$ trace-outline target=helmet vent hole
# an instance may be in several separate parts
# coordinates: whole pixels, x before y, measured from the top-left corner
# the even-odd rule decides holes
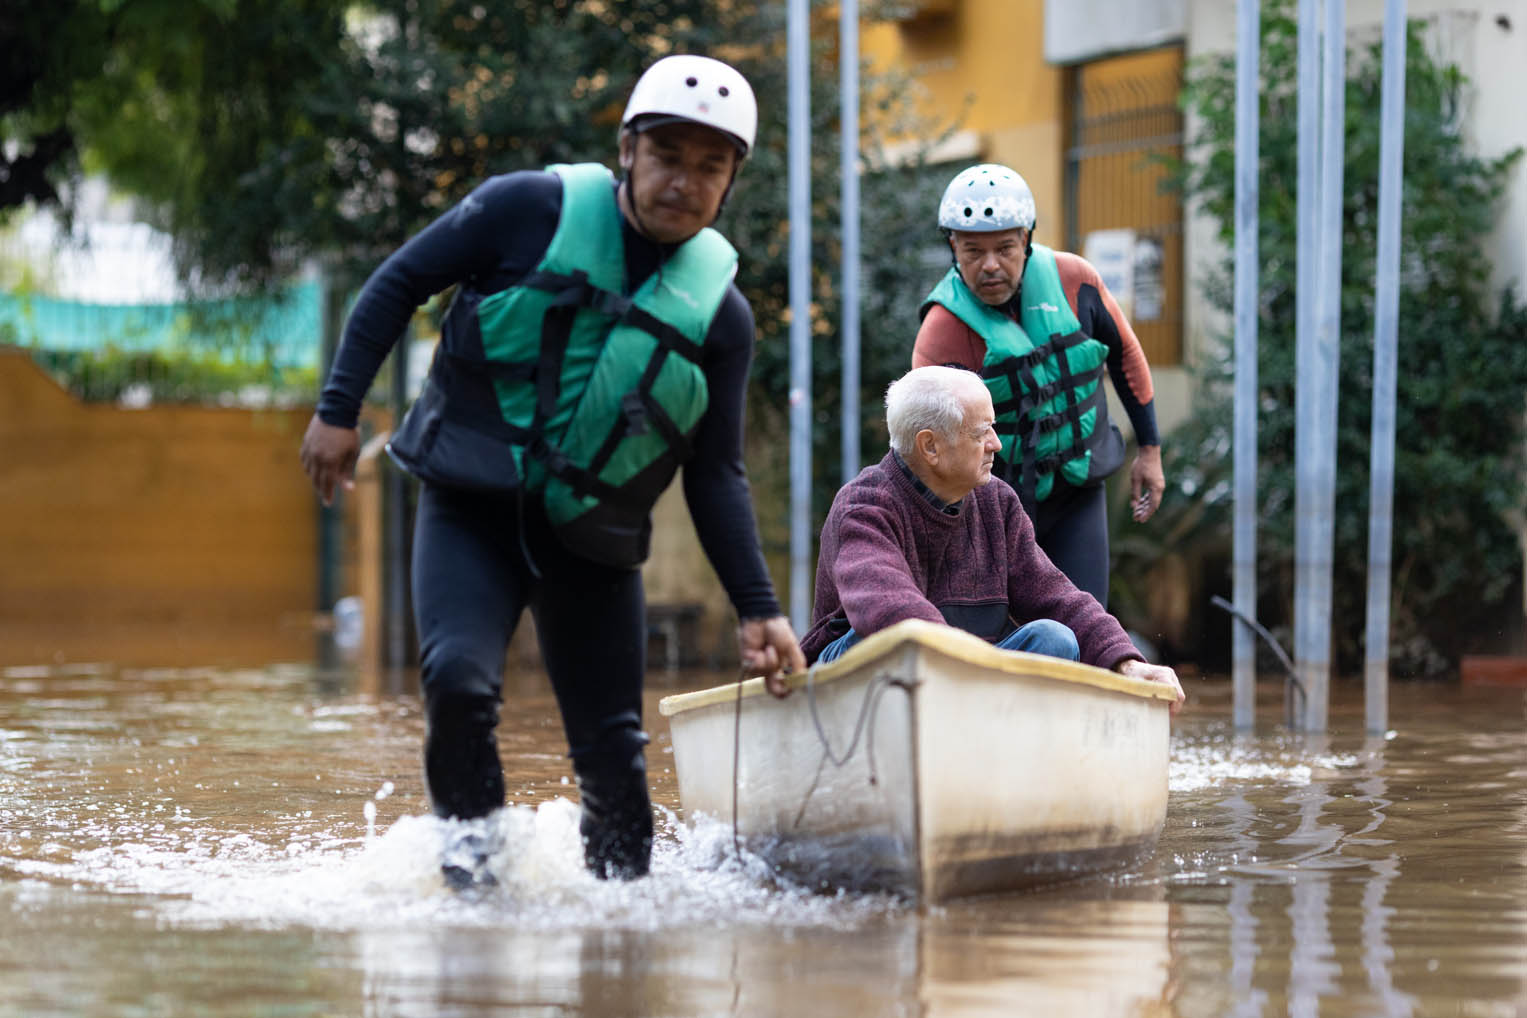
[[[691,76],[686,79],[686,85],[692,88],[697,86],[698,82],[697,78]]]
[[[974,210],[968,206],[964,208],[963,213],[964,217],[969,218],[974,215]]]
[[[991,218],[994,214],[994,210],[990,207],[986,207],[983,213],[986,217]]]
[[[722,98],[729,96],[729,88],[723,85],[718,90],[719,94]]]

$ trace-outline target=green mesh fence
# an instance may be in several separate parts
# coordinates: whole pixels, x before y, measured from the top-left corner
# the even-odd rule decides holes
[[[311,399],[315,393],[322,332],[322,288],[316,280],[291,285],[275,295],[155,304],[106,304],[75,301],[30,294],[0,294],[0,341],[24,347],[63,385],[84,399],[148,402],[290,402]]]
[[[322,318],[321,288],[316,280],[296,284],[271,297],[206,300],[161,304],[94,304],[26,294],[0,294],[0,330],[19,345],[50,351],[96,351],[109,349],[138,352],[190,351],[219,354],[230,360],[266,363],[278,368],[316,368],[320,349]]]

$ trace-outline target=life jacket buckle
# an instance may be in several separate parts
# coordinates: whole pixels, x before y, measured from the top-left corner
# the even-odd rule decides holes
[[[625,394],[621,400],[621,411],[627,422],[626,435],[631,436],[647,434],[650,429],[648,410],[639,391],[633,390]]]
[[[596,289],[591,290],[592,295],[588,305],[597,313],[614,318],[621,318],[632,305],[632,301],[628,298],[608,290]]]

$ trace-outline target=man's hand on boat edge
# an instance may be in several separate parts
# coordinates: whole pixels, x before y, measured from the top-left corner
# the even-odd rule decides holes
[[[1185,694],[1173,669],[1166,666],[1153,664],[1137,659],[1126,659],[1115,667],[1115,671],[1130,677],[1163,684],[1169,686],[1175,693],[1175,699],[1170,709],[1173,715],[1179,712],[1185,701]]]
[[[788,681],[789,674],[805,670],[806,664],[797,639],[787,617],[782,615],[769,618],[742,619],[738,627],[738,641],[741,661],[746,677],[762,676],[769,692],[777,697],[786,697],[791,691]]]

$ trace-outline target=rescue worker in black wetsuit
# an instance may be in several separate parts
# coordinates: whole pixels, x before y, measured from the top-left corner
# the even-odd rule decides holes
[[[751,307],[733,282],[736,252],[711,226],[755,138],[757,111],[751,87],[733,67],[709,58],[684,54],[658,60],[636,83],[623,117],[619,143],[620,182],[595,163],[493,177],[393,254],[368,280],[354,308],[302,445],[301,460],[324,504],[353,480],[361,399],[415,310],[432,295],[457,284],[426,386],[388,446],[391,456],[420,481],[411,580],[428,726],[423,760],[433,811],[444,818],[478,819],[503,806],[506,789],[495,737],[507,643],[527,605],[535,618],[544,663],[553,685],[580,790],[586,865],[599,876],[634,878],[648,871],[653,827],[644,760],[641,697],[647,631],[640,565],[648,553],[651,507],[682,465],[684,492],[697,533],[738,614],[740,659],[776,696],[788,693],[785,675],[805,667],[796,637],[780,609],[761,552],[742,455],[743,402],[755,331]],[[448,844],[442,870],[455,886],[492,881],[484,863],[492,847],[474,842],[465,854]]]

